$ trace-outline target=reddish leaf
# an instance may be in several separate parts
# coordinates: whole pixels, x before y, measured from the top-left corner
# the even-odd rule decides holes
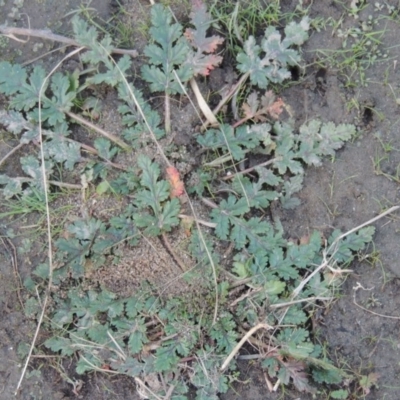
[[[309,384],[308,375],[305,371],[306,367],[305,363],[301,361],[290,359],[290,360],[283,362],[283,367],[284,371],[281,370],[279,376],[285,377],[288,381],[288,376],[292,379],[293,383],[297,390],[301,392],[312,393],[316,393],[316,390]]]
[[[279,119],[279,117],[283,110],[284,105],[285,105],[281,98],[278,98],[275,102],[275,96],[272,91],[267,91],[263,97],[261,99],[261,103],[265,112],[269,114],[273,119]]]
[[[192,0],[192,6],[191,21],[195,28],[191,29],[188,28],[185,32],[185,36],[195,50],[195,51],[188,55],[187,63],[193,68],[195,75],[200,74],[205,76],[209,75],[210,71],[220,64],[222,60],[222,57],[213,54],[217,49],[218,45],[222,44],[224,40],[223,38],[215,35],[213,36],[207,37],[207,31],[211,24],[211,20],[209,14],[207,13],[205,4],[200,0]]]
[[[359,383],[364,393],[364,395],[368,395],[369,394],[372,387],[372,386],[376,386],[378,379],[380,375],[377,373],[369,373],[368,376],[361,376]]]
[[[279,117],[282,112],[285,104],[280,97],[275,101],[275,96],[272,91],[267,91],[261,98],[261,102],[259,101],[258,96],[256,92],[251,93],[247,98],[247,102],[242,105],[242,109],[244,113],[246,119],[252,119],[257,122],[261,122],[266,121],[268,116],[274,119],[279,119]]]
[[[184,193],[184,185],[180,178],[178,170],[174,167],[171,166],[166,169],[167,179],[170,184],[171,188],[170,198],[181,197]]]

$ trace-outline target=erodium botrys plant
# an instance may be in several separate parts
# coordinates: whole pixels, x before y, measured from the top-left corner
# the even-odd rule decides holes
[[[65,187],[125,201],[120,213],[109,218],[86,216],[67,225],[64,234],[54,239],[56,269],[46,260],[35,268],[32,278],[25,285],[34,294],[27,300],[26,313],[35,318],[41,309],[35,293],[52,273],[52,285],[59,289],[52,292],[46,327],[52,336],[42,344],[63,357],[77,355],[77,372],[100,371],[131,376],[148,398],[186,399],[189,385],[196,387],[198,399],[217,399],[218,393],[227,391],[231,380],[237,376],[236,365],[244,340],[256,347],[261,367],[276,385],[294,385],[299,391],[316,393],[315,383],[341,385],[344,375],[311,338],[308,322],[316,301],[321,306],[332,300],[344,275],[344,269],[372,238],[374,228],[368,227],[345,235],[335,229],[325,241],[317,230],[299,243],[289,241],[279,221],[266,217],[271,204],[294,209],[300,201],[293,195],[301,189],[306,166],[319,166],[324,156],[330,156],[357,132],[353,125],[312,120],[295,129],[290,121],[283,121],[284,102],[271,91],[271,83],[278,84],[291,77],[289,68],[302,62],[299,47],[308,39],[309,19],[289,23],[282,32],[273,27],[267,28],[260,40],[250,35],[236,56],[238,79],[224,95],[192,145],[200,162],[185,175],[169,161],[170,145],[162,142],[174,121],[169,109],[170,96],[187,93],[186,83],[195,88],[195,77],[208,75],[224,60],[217,52],[223,42],[222,37],[206,35],[212,22],[203,4],[195,0],[189,28],[185,30],[173,17],[169,9],[159,4],[151,8],[150,44],[145,48],[145,61],[139,79],[151,91],[165,94],[165,130],[160,127],[162,120],[130,78],[131,62],[128,56],[111,59],[112,43],[110,36],[100,38],[96,30],[76,16],[72,22],[76,42],[87,49],[80,57],[86,70],[53,74],[42,93],[42,115],[39,121],[38,97],[47,72],[41,67],[26,68],[4,61],[0,63],[0,92],[9,98],[9,108],[0,111],[0,123],[21,142],[17,149],[28,148],[30,154],[21,158],[22,177],[0,174],[4,198],[16,199],[49,190],[43,183],[42,165],[36,145],[43,140],[46,175],[51,188]],[[123,245],[134,249],[142,239],[160,238],[179,267],[179,277],[187,284],[185,293],[169,296],[151,281],[143,282],[134,296],[124,298],[103,288],[87,284],[88,270],[116,266],[124,256]],[[86,118],[99,112],[94,93],[100,84],[116,92],[122,129],[117,135],[95,128]],[[76,122],[90,127],[101,135],[91,144],[78,142],[72,135]],[[163,154],[164,165],[139,152],[154,143]],[[220,110],[233,97],[238,107],[237,116],[223,115]],[[187,236],[184,248],[173,249],[174,233],[183,229]],[[121,152],[134,152],[129,165],[121,164]],[[202,203],[202,218],[190,214],[190,207]],[[178,251],[190,258],[192,266],[186,268]],[[75,180],[69,183],[62,180],[64,168]],[[249,89],[240,101],[236,95],[246,84]],[[261,160],[246,169],[247,159]],[[37,128],[41,122],[42,137]]]

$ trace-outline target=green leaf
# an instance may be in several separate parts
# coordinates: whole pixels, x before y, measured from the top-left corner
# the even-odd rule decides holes
[[[136,193],[135,203],[139,209],[151,208],[153,215],[144,210],[139,213],[134,215],[134,220],[137,226],[146,228],[145,233],[151,235],[158,235],[163,231],[170,231],[172,227],[177,225],[179,221],[177,217],[180,211],[180,203],[176,198],[169,201],[165,201],[170,195],[170,184],[164,180],[158,180],[160,173],[158,165],[154,163],[146,156],[140,155],[138,158],[138,166],[142,169],[141,184],[144,188]]]
[[[143,371],[145,364],[132,357],[127,357],[126,360],[122,361],[115,361],[111,363],[111,367],[115,370],[132,377],[140,376],[143,372]]]
[[[157,349],[156,354],[155,367],[157,372],[169,371],[175,367],[179,361],[179,358],[176,353],[176,344],[172,341]]]
[[[83,374],[89,371],[91,371],[96,370],[96,366],[99,370],[100,369],[102,365],[101,361],[96,355],[86,352],[82,354],[77,363],[76,368],[76,372],[79,374]]]
[[[45,346],[54,352],[60,352],[62,356],[72,356],[75,352],[74,345],[72,341],[70,339],[62,337],[53,337],[51,338],[46,340],[44,343]]]
[[[331,392],[330,393],[331,398],[334,399],[340,399],[344,400],[348,399],[349,393],[346,389],[341,389],[339,390],[335,390]]]
[[[94,146],[98,152],[99,156],[107,160],[112,160],[113,157],[117,154],[119,149],[116,147],[112,147],[111,143],[108,139],[104,138],[96,138],[94,142]]]
[[[283,293],[286,287],[286,286],[285,282],[280,281],[276,280],[268,280],[264,285],[264,293],[269,297],[271,302],[275,302],[271,299],[274,299],[278,297],[276,296],[282,293]]]
[[[295,325],[300,325],[305,323],[308,319],[308,317],[302,309],[298,306],[292,306],[287,309],[284,319],[283,319],[282,323],[288,325],[290,324]],[[292,353],[290,355],[294,356]]]
[[[39,277],[44,280],[48,279],[50,271],[49,266],[47,263],[41,263],[34,269],[33,274]]]
[[[116,86],[119,83],[124,81],[123,77],[128,75],[127,72],[131,66],[131,62],[129,56],[125,55],[119,59],[116,66],[110,56],[113,48],[111,37],[107,34],[100,40],[98,40],[98,34],[95,28],[88,25],[87,22],[76,16],[72,19],[72,24],[76,40],[82,45],[90,49],[81,55],[82,62],[90,63],[95,66],[98,66],[101,62],[105,67],[105,72],[97,72],[95,75],[88,78],[85,84],[98,84],[105,83],[112,86]]]
[[[303,19],[298,23],[293,21],[288,24],[284,29],[285,37],[284,41],[288,43],[289,45],[294,44],[299,46],[303,44],[308,39],[308,35],[307,31],[308,31],[310,27],[309,18],[304,16]]]
[[[355,232],[347,236],[342,240],[338,242],[337,246],[332,250],[330,254],[339,262],[344,262],[349,261],[353,259],[353,254],[365,248],[366,244],[372,241],[375,230],[374,226],[369,226],[359,230],[358,232]],[[332,234],[328,241],[329,245],[342,233],[338,230],[335,230]]]
[[[142,69],[142,76],[150,85],[151,91],[164,91],[169,94],[183,93],[181,86],[174,73],[176,73],[180,81],[184,83],[188,81],[193,75],[193,73],[188,65],[183,65],[189,52],[190,48],[186,40],[182,35],[182,26],[177,23],[172,23],[172,17],[171,12],[161,4],[157,4],[152,7],[151,14],[152,27],[150,29],[150,33],[155,43],[146,46],[144,52],[149,59],[151,66],[145,65]]]
[[[225,311],[222,315],[220,315],[216,323],[212,327],[210,333],[210,337],[216,341],[215,345],[218,350],[228,353],[231,351],[236,344],[236,342],[238,335],[235,329],[236,325],[231,314]]]
[[[342,375],[340,374],[340,370],[337,369],[332,366],[332,369],[329,369],[315,368],[312,370],[312,374],[314,381],[318,383],[339,384],[343,379]]]
[[[195,50],[188,53],[187,55],[186,62],[193,71],[195,75],[199,74],[205,76],[209,75],[210,71],[220,64],[222,61],[222,57],[212,54],[216,52],[218,45],[223,43],[224,39],[218,36],[213,36],[207,37],[207,30],[210,28],[212,21],[206,9],[206,5],[200,1],[198,2],[192,2],[191,24],[194,26],[194,29],[186,29],[185,36]]]
[[[61,136],[57,136],[44,143],[44,148],[45,154],[47,158],[51,158],[55,161],[60,163],[64,163],[65,168],[70,171],[74,169],[75,164],[81,161],[80,144],[76,142],[68,142]]]
[[[334,123],[330,122],[322,124],[319,120],[313,120],[302,125],[299,130],[300,133],[298,137],[300,144],[299,150],[297,156],[303,159],[307,164],[319,166],[321,162],[320,156],[325,156],[329,155],[333,156],[335,151],[343,146],[344,142],[350,140],[355,134],[356,130],[354,125],[346,124],[341,124],[337,126]]]
[[[101,195],[105,193],[109,190],[111,189],[110,183],[108,181],[104,181],[102,182],[96,186],[96,193],[99,195]]]
[[[289,78],[291,75],[286,66],[291,65],[295,65],[301,60],[298,51],[288,48],[293,44],[300,45],[307,39],[307,31],[309,28],[308,19],[303,19],[299,24],[293,23],[287,26],[285,32],[288,36],[282,40],[281,34],[272,26],[268,27],[261,42],[261,47],[257,45],[254,37],[250,35],[244,44],[243,52],[239,53],[237,57],[239,72],[250,74],[250,80],[252,84],[264,89],[268,86],[269,82],[280,83]]]
[[[163,206],[162,212],[159,221],[159,226],[164,230],[168,232],[171,231],[172,227],[177,226],[179,223],[178,215],[180,211],[180,204],[178,199],[176,197],[170,201],[167,201]]]
[[[284,257],[284,253],[282,248],[274,248],[271,253],[269,257],[270,268],[277,273],[278,276],[285,280],[298,279],[299,275],[299,271],[293,265],[290,259]]]
[[[24,182],[17,178],[13,178],[9,177],[6,175],[0,174],[0,185],[5,185],[5,186],[2,190],[3,195],[5,199],[9,199],[16,195],[21,193],[22,191],[22,183]]]
[[[102,229],[104,229],[104,224],[99,220],[92,218],[88,220],[77,220],[72,224],[68,226],[68,231],[74,235],[77,239],[84,240],[93,240],[96,234]]]
[[[212,221],[217,224],[215,230],[216,235],[223,240],[227,240],[229,232],[231,223],[230,218],[232,216],[242,215],[250,210],[247,204],[246,199],[242,198],[238,200],[234,196],[229,196],[227,200],[222,200],[220,204],[218,209],[212,210],[211,215]]]
[[[2,61],[0,64],[0,90],[3,94],[10,95],[16,94],[17,92],[21,90],[27,78],[27,74],[25,68],[23,68],[18,64],[13,65],[12,63]]]
[[[268,375],[273,378],[274,377],[276,376],[278,371],[279,371],[279,364],[277,359],[273,357],[268,357],[264,359],[261,364],[262,368],[266,368],[268,371]]]
[[[139,147],[146,144],[149,140],[149,135],[146,134],[149,126],[158,140],[166,134],[163,130],[159,128],[161,120],[159,114],[151,109],[148,103],[144,99],[142,93],[131,84],[127,85],[124,83],[117,85],[119,98],[124,102],[118,107],[118,110],[122,116],[122,123],[128,127],[128,128],[122,131],[124,138],[132,143],[133,147]],[[143,114],[147,122],[147,124],[144,123]],[[132,94],[134,95],[136,102],[134,100]]]
[[[255,148],[260,142],[258,136],[249,134],[248,126],[241,126],[235,130],[232,126],[225,124],[220,124],[219,130],[213,129],[207,130],[203,136],[199,136],[197,140],[199,144],[206,148],[215,150],[216,149],[221,148],[228,152],[228,154],[232,156],[234,160],[240,161],[245,157],[246,151]]]
[[[0,110],[0,123],[6,127],[8,131],[16,135],[20,134],[22,131],[26,130],[29,124],[20,112],[14,111],[12,110],[8,111],[4,110]]]
[[[76,278],[80,278],[84,276],[84,266],[86,262],[86,258],[89,254],[89,243],[82,246],[77,239],[68,239],[59,238],[55,243],[58,250],[64,259],[64,263],[63,267],[71,268],[72,277]],[[62,269],[59,273],[66,275]]]
[[[262,190],[262,182],[251,182],[249,178],[245,177],[238,176],[233,180],[232,185],[233,189],[239,194],[244,197],[246,197],[249,202],[251,207],[253,207],[261,209],[265,209],[269,206],[270,202],[278,198],[279,194],[275,191],[270,191]]]
[[[129,337],[128,344],[129,348],[132,353],[132,354],[136,354],[140,352],[142,349],[144,344],[148,342],[148,340],[145,334],[146,330],[145,326],[141,327],[140,330],[137,326],[136,329]]]

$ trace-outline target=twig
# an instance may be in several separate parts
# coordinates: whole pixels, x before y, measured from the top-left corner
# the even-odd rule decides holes
[[[18,269],[17,254],[16,249],[12,242],[6,237],[4,239],[1,235],[0,237],[3,244],[3,245],[10,256],[16,282],[17,295],[18,299],[23,311],[25,309],[24,306],[21,295],[21,291],[22,283],[20,275]],[[12,248],[12,252],[10,251],[5,242],[6,241],[8,245],[8,246]]]
[[[48,40],[60,42],[72,46],[80,47],[81,44],[73,39],[68,38],[57,34],[52,33],[50,30],[40,30],[24,28],[10,27],[2,25],[0,27],[0,33],[13,39],[17,40],[14,35],[31,36]],[[135,57],[139,56],[137,50],[123,49],[115,48],[110,51],[115,54],[128,55]]]
[[[7,154],[0,160],[0,166],[12,155],[16,152],[22,147],[23,147],[24,143],[20,143],[15,147]]]
[[[249,290],[249,291],[236,299],[231,303],[230,302],[229,307],[233,307],[238,303],[243,300],[255,294],[259,293],[259,292],[264,290],[264,288],[260,287],[262,288],[254,289],[256,290],[250,289]]]
[[[107,334],[110,338],[116,347],[116,348],[120,351],[116,353],[120,356],[120,358],[124,361],[126,360],[126,356],[124,352],[118,343],[108,330],[107,329]]]
[[[164,400],[169,400],[171,397],[175,389],[175,385],[170,385],[170,386],[164,398]]]
[[[197,219],[197,221],[198,223],[211,228],[214,228],[218,225],[215,223],[206,221],[201,219]],[[183,214],[179,214],[178,217],[182,219],[189,219],[193,221],[194,221],[194,218],[191,216]]]
[[[54,186],[63,187],[73,189],[82,189],[82,186],[78,184],[75,184],[62,182],[50,180],[49,180],[46,182]],[[15,177],[10,179],[16,179],[22,182],[32,182],[37,181],[33,178],[23,177]]]
[[[222,365],[220,369],[222,371],[224,371],[229,364],[230,362],[246,341],[258,330],[264,328],[262,329],[268,330],[273,329],[273,327],[265,323],[260,323],[249,330],[231,352]]]
[[[86,120],[78,115],[71,112],[65,112],[69,117],[82,124],[94,130],[115,143],[119,146],[125,150],[129,150],[132,148],[131,147],[118,137],[106,131]]]
[[[314,301],[317,300],[328,301],[333,300],[333,297],[322,297],[315,296],[311,297],[302,299],[295,300],[283,303],[275,304],[269,306],[269,308],[274,309],[276,309],[290,306],[296,304],[304,302]]]
[[[392,319],[396,320],[400,320],[400,316],[396,316],[386,315],[374,312],[364,307],[357,303],[356,298],[356,293],[358,290],[359,289],[367,290],[369,289],[365,289],[358,281],[357,284],[354,288],[353,286],[353,302],[356,306],[365,311],[371,314],[384,318]]]
[[[251,172],[257,168],[266,166],[271,164],[277,161],[281,161],[281,157],[277,157],[262,163],[246,169],[242,171],[238,171],[237,173],[228,175],[220,179],[224,180],[229,180],[239,175],[246,174],[250,172]]]
[[[163,242],[169,252],[174,260],[183,272],[186,272],[187,270],[186,266],[176,253],[172,247],[172,246],[166,234],[162,232],[161,236],[163,240]]]

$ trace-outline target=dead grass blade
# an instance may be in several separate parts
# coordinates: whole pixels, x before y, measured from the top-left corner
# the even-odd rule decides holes
[[[38,123],[41,154],[41,166],[42,170],[45,199],[47,229],[48,245],[48,252],[49,272],[47,289],[42,304],[42,308],[34,335],[30,347],[15,393],[17,395],[22,383],[33,352],[40,329],[43,320],[47,305],[49,293],[52,285],[53,269],[53,260],[52,256],[53,252],[52,243],[50,211],[48,193],[48,186],[49,182],[47,180],[44,153],[44,147],[42,127],[41,108],[41,98],[43,94],[43,90],[46,86],[48,80],[65,60],[73,56],[83,50],[85,48],[81,47],[76,49],[68,54],[59,62],[56,65],[45,78],[39,90],[38,103]]]

